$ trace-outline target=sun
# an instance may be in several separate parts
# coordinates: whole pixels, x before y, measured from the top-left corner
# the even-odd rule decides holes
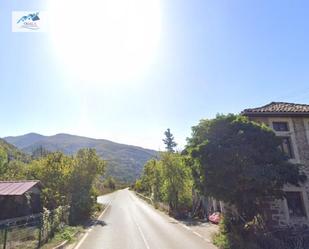
[[[108,82],[114,83],[118,81],[126,82],[142,75],[152,62],[155,57],[160,38],[161,26],[161,17],[159,0],[51,0],[49,3],[49,12],[50,34],[52,44],[59,59],[64,68],[72,73],[87,84],[101,84]]]

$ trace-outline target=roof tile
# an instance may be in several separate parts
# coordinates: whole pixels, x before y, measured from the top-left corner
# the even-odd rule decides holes
[[[281,102],[271,102],[271,103],[261,107],[245,109],[245,110],[241,113],[245,115],[256,114],[283,114],[309,114],[309,105],[305,104],[300,104]]]

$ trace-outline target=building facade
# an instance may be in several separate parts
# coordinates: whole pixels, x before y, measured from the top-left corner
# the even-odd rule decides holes
[[[251,120],[259,123],[263,123],[270,127],[274,131],[276,135],[282,137],[282,143],[281,148],[292,163],[302,164],[301,169],[307,176],[309,178],[309,105],[279,102],[273,102],[269,104],[258,108],[246,109],[242,112],[242,115],[246,116]],[[296,186],[288,185],[284,186],[286,197],[284,200],[274,200],[269,203],[268,211],[268,215],[271,225],[275,227],[292,227],[296,229],[309,228],[309,180],[308,181],[298,187]]]

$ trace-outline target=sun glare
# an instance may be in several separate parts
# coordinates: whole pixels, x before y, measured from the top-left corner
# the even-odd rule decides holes
[[[115,83],[116,81],[127,82],[131,79],[142,75],[154,59],[160,36],[160,30],[161,22],[159,0],[51,0],[49,7],[51,39],[57,54],[63,66],[79,78],[81,82],[100,84],[107,82]]]

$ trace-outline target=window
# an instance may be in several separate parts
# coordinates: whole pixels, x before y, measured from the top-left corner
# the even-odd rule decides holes
[[[286,197],[288,208],[290,218],[291,217],[306,217],[306,213],[304,203],[302,192],[298,192],[294,191],[296,192],[286,192]]]
[[[273,129],[276,131],[289,131],[288,123],[286,122],[273,122]]]
[[[286,154],[289,159],[294,158],[294,154],[292,148],[291,141],[290,137],[282,137],[282,143],[280,147],[282,151]]]

